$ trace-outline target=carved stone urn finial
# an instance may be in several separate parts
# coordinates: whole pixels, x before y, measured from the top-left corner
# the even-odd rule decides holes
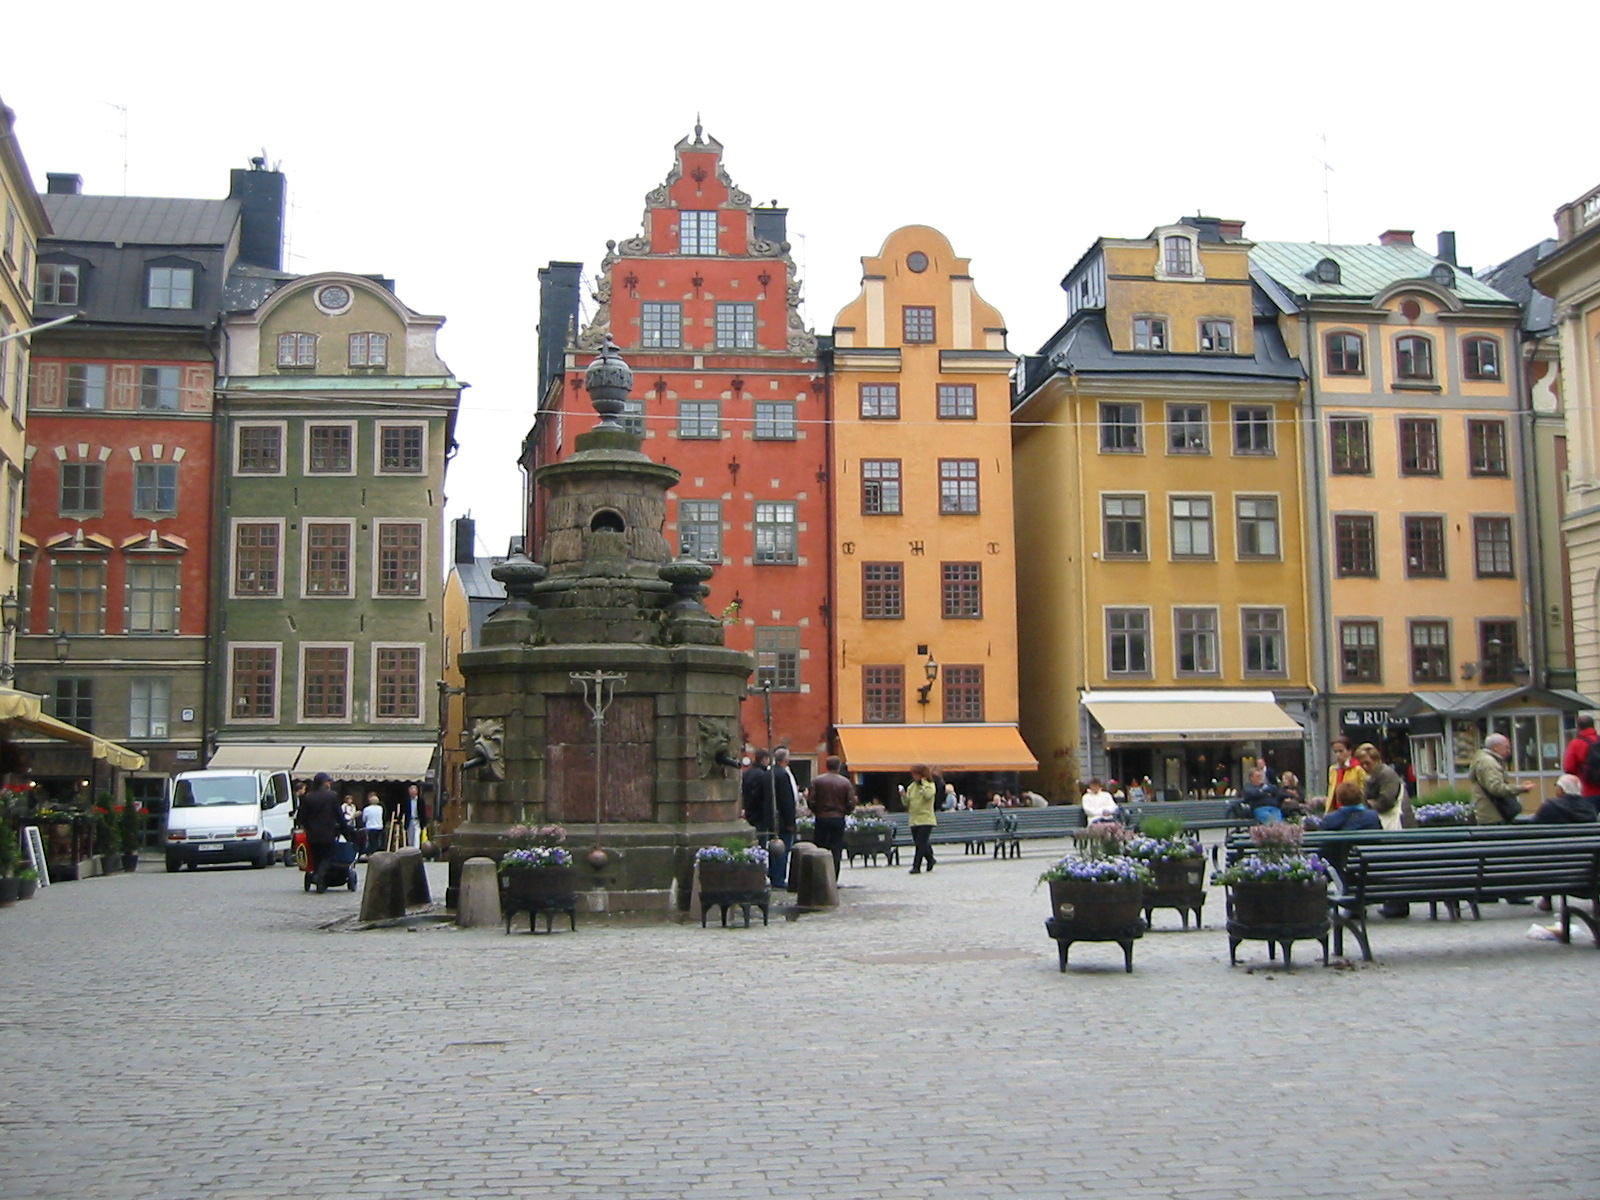
[[[509,598],[513,601],[523,604],[531,604],[534,587],[547,575],[547,567],[532,560],[519,551],[492,568],[490,573],[493,578],[502,583]]]
[[[621,356],[617,346],[608,333],[597,356],[588,367],[585,376],[585,387],[595,409],[602,419],[602,427],[620,428],[617,418],[625,411],[625,403],[631,392],[633,377],[631,370]]]
[[[680,609],[701,609],[701,585],[713,575],[714,571],[710,566],[686,554],[682,554],[677,558],[659,567],[657,573],[661,579],[671,585],[675,598],[673,607]]]

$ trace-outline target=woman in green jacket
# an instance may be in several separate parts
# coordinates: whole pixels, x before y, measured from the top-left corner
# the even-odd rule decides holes
[[[911,768],[912,782],[905,790],[904,799],[914,844],[914,856],[910,874],[920,873],[925,860],[929,872],[936,866],[931,850],[931,834],[936,824],[936,788],[929,765],[917,764]]]

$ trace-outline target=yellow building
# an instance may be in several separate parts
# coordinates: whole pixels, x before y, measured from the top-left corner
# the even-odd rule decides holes
[[[1034,769],[1035,761],[1019,735],[1009,375],[1015,364],[1000,314],[977,295],[968,267],[938,230],[913,224],[891,233],[878,256],[865,257],[862,291],[836,318],[832,362],[832,432],[828,470],[834,514],[832,644],[836,728],[849,771],[865,777],[869,795],[882,799],[915,761],[936,765],[966,794],[1015,784],[1009,773]]]
[[[1417,248],[1409,231],[1390,230],[1374,246],[1259,242],[1250,254],[1264,286],[1280,301],[1310,376],[1308,414],[1318,499],[1312,548],[1319,596],[1318,636],[1329,648],[1320,672],[1325,732],[1386,745],[1389,758],[1410,758],[1421,790],[1462,777],[1484,735],[1504,731],[1514,742],[1513,772],[1545,777],[1536,795],[1547,793],[1560,767],[1564,717],[1579,706],[1581,696],[1542,687],[1532,672],[1527,607],[1529,580],[1528,423],[1519,402],[1518,346],[1520,311],[1514,302],[1454,265],[1453,235],[1441,235],[1441,257]]]
[[[21,333],[33,326],[33,287],[38,241],[52,230],[34,186],[14,130],[14,112],[0,103],[0,258],[0,412],[11,418],[0,422],[0,564],[0,595],[17,596],[19,564],[19,533],[23,487],[30,339]],[[10,669],[12,651],[8,643],[0,654],[0,662]]]
[[[1557,210],[1557,244],[1530,274],[1533,285],[1556,302],[1553,321],[1559,341],[1561,399],[1566,422],[1567,478],[1563,532],[1569,558],[1572,630],[1578,690],[1589,696],[1600,695],[1600,186]]]
[[[1063,279],[1069,320],[1024,367],[1013,419],[1018,534],[1022,731],[1041,759],[1040,784],[1054,800],[1075,800],[1081,779],[1150,779],[1158,793],[1187,794],[1240,784],[1246,767],[1263,757],[1282,770],[1301,770],[1312,677],[1302,506],[1302,450],[1298,419],[1304,373],[1280,336],[1277,309],[1253,283],[1241,223],[1196,217],[1136,239],[1099,239]]]

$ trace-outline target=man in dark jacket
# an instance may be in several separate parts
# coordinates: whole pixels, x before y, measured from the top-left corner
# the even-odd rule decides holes
[[[741,792],[742,814],[746,822],[760,829],[769,824],[767,814],[770,802],[770,752],[765,749],[759,749],[755,752],[752,765],[746,768],[741,777]]]
[[[841,773],[842,761],[836,756],[826,758],[826,772],[813,779],[809,791],[809,805],[813,814],[815,844],[831,851],[837,879],[842,859],[846,818],[856,807],[857,799],[854,785],[850,779]]]
[[[308,851],[313,865],[312,879],[319,894],[327,892],[326,873],[337,837],[342,834],[354,845],[357,833],[345,818],[339,798],[331,786],[331,776],[320,771],[313,779],[313,789],[301,801],[298,816],[299,823],[306,833]]]

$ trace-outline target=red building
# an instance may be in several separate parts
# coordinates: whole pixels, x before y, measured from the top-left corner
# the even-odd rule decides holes
[[[726,615],[728,645],[756,654],[759,669],[742,711],[743,733],[750,746],[768,743],[763,684],[771,683],[771,741],[790,746],[802,782],[827,750],[832,705],[829,690],[828,396],[814,335],[806,330],[797,310],[800,289],[786,239],[786,209],[754,207],[722,167],[722,146],[696,126],[694,136],[677,143],[675,164],[663,183],[647,194],[642,234],[609,246],[596,282],[594,317],[580,333],[575,330],[577,264],[557,263],[541,273],[541,409],[524,447],[523,466],[530,471],[571,453],[572,439],[597,420],[582,389],[583,371],[609,333],[634,371],[635,387],[626,421],[644,436],[643,451],[682,473],[669,499],[668,540],[717,568],[707,606]],[[542,543],[545,497],[536,490],[528,498],[529,546]]]

